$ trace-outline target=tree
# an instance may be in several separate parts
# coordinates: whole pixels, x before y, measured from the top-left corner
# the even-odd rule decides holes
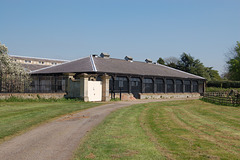
[[[165,63],[165,65],[170,67],[178,69],[177,68],[179,67],[177,65],[179,60],[177,59],[179,58],[173,57],[169,57],[164,59]]]
[[[209,75],[209,80],[207,77],[207,80],[216,81],[222,80],[222,79],[219,74],[217,70],[213,70],[212,67],[205,67],[205,70],[208,75]]]
[[[205,73],[205,68],[203,64],[204,63],[201,63],[199,59],[194,60],[193,58],[193,63],[191,67],[190,68],[190,73],[204,77]]]
[[[178,58],[172,56],[170,57],[164,59],[164,60],[166,64],[167,65],[173,63],[177,64],[179,60],[178,59]]]
[[[9,53],[8,52],[8,48],[4,45],[3,46],[0,42],[0,55],[5,54]]]
[[[205,78],[209,81],[217,80],[221,80],[221,78],[217,70],[213,70],[212,67],[206,67],[201,63],[199,59],[195,59],[189,54],[184,53],[180,56],[180,60],[178,64],[179,69],[196,75],[201,76]]]
[[[201,63],[199,59],[194,59],[191,55],[184,52],[180,55],[180,59],[178,59],[175,57],[170,57],[165,59],[165,65],[169,66],[170,67],[174,68],[190,73],[206,78],[208,81],[213,80],[221,80],[221,78],[219,75],[218,71],[212,69],[212,67],[206,67]]]
[[[0,43],[0,92],[22,92],[24,91],[24,87],[30,83],[30,76],[21,65],[13,60],[8,54],[8,50],[6,46]]]
[[[230,54],[230,57],[226,63],[227,63],[228,67],[228,75],[230,80],[240,81],[240,44],[237,40],[237,43],[233,50],[231,50],[229,54]]]
[[[178,69],[179,69],[186,72],[201,76],[204,76],[204,65],[199,61],[201,60],[197,59],[195,61],[194,56],[193,58],[190,54],[186,54],[185,52],[180,56],[180,60],[178,62]]]
[[[158,65],[159,64],[165,65],[165,61],[160,57],[157,61]]]
[[[190,54],[186,54],[184,51],[180,56],[180,60],[178,62],[178,68],[183,71],[191,73],[194,71],[190,71],[195,68],[193,68],[194,64],[194,56],[193,58]]]

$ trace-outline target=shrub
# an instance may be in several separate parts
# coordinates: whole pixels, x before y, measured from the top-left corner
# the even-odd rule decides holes
[[[120,98],[114,98],[116,99],[113,98],[109,101],[120,101]]]
[[[207,87],[212,87],[227,88],[240,88],[240,81],[208,81],[207,83]]]
[[[229,92],[233,89],[234,90],[238,90],[236,91],[240,92],[240,88],[227,88],[213,87],[206,87],[206,92]]]

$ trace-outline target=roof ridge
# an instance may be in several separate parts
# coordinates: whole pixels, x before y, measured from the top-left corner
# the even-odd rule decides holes
[[[137,62],[147,64],[154,64],[152,63],[147,63],[143,61],[138,60],[134,60],[133,58],[132,62]],[[124,59],[114,58],[109,57],[111,58],[106,58],[108,59],[112,59],[124,61],[129,62],[131,62]],[[96,58],[100,58],[102,57],[98,57]]]
[[[82,57],[84,58],[80,58],[75,60],[69,61],[59,64],[46,67],[36,70],[30,72],[30,75],[32,73],[46,69],[59,66],[69,63],[80,60],[85,58],[89,58],[87,57]]]
[[[97,72],[97,68],[96,67],[95,62],[92,55],[90,55],[90,59],[92,67],[94,72]]]

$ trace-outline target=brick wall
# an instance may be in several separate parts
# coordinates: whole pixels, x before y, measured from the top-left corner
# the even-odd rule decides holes
[[[140,93],[140,99],[163,99],[178,98],[200,98],[200,93]]]
[[[122,93],[121,95],[121,99],[124,100],[136,100],[136,98],[132,95],[134,94],[129,93],[131,94],[127,93]],[[115,93],[115,98],[120,98],[120,93]],[[111,97],[111,96],[110,95],[110,97]]]

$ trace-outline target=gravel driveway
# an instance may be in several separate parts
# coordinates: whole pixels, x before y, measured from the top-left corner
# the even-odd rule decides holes
[[[164,101],[162,100],[135,100],[137,101],[117,102],[111,103],[96,107],[85,110],[78,113],[72,114],[67,115],[51,122],[40,126],[34,129],[12,139],[1,144],[0,147],[0,160],[66,160],[71,159],[74,152],[78,146],[80,141],[83,136],[95,126],[101,122],[105,117],[113,111],[119,108],[125,107],[133,104],[144,103],[156,101]]]

